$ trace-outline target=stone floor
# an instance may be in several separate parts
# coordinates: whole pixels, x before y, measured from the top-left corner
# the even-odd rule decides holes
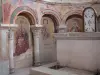
[[[16,68],[15,73],[9,75],[29,75],[30,66],[29,68],[25,68],[17,69]]]

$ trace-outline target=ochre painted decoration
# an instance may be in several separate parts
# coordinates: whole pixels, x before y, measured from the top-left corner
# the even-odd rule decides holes
[[[54,33],[54,23],[52,19],[48,17],[42,17],[42,25],[44,25],[43,31],[42,35],[43,34],[44,41],[45,40],[49,38],[53,38],[53,34],[51,33]]]

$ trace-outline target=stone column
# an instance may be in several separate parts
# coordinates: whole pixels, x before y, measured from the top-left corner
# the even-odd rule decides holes
[[[34,51],[35,49],[34,53],[35,63],[36,66],[42,65],[41,64],[40,56],[41,58],[40,53],[40,45],[42,36],[41,35],[42,30],[43,26],[41,25],[34,25],[36,26],[31,26],[32,31],[34,36]]]
[[[15,49],[14,45],[15,47],[14,42],[14,31],[17,26],[18,25],[12,24],[1,24],[1,28],[3,29],[7,29],[8,31],[8,44],[9,58],[9,73],[13,73],[14,71],[14,60],[13,57],[14,59],[13,55],[15,50],[13,49]]]
[[[9,28],[8,35],[8,43],[9,55],[9,69],[10,73],[13,73],[14,71],[14,58],[13,60],[14,56],[13,58],[14,50],[14,33],[11,28],[10,30]]]

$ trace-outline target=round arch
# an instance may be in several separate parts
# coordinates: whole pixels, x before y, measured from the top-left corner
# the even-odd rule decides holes
[[[72,15],[74,15],[74,14],[82,16],[82,12],[84,11],[80,10],[72,10],[68,12],[63,16],[62,21],[65,25],[66,21],[68,18],[69,17]]]
[[[30,19],[30,23],[34,24],[32,23],[34,20],[35,24],[34,22],[35,25],[38,21],[37,22],[38,18],[37,20],[37,15],[35,11],[29,7],[27,6],[19,6],[21,7],[17,7],[12,13],[10,18],[10,22],[11,24],[15,23],[15,21],[18,15],[23,13],[24,15],[28,16],[28,19]]]
[[[67,17],[65,21],[64,22],[66,26],[67,24],[67,31],[70,32],[83,32],[84,30],[83,20],[83,16],[79,14],[75,13],[76,14],[73,14]]]
[[[57,34],[58,30],[59,22],[58,21],[55,16],[54,16],[51,14],[44,14],[42,17],[41,22],[44,16],[45,17],[46,17],[51,19],[54,24],[54,32],[56,32]]]
[[[16,45],[15,48],[16,46],[14,54],[15,58],[15,61],[19,61],[17,62],[15,62],[15,66],[16,64],[15,68],[19,68],[28,66],[33,64],[34,60],[33,56],[34,50],[33,46],[34,48],[34,42],[33,44],[34,39],[32,35],[32,32],[30,30],[30,26],[27,25],[35,25],[37,22],[37,15],[34,10],[26,6],[20,6],[22,7],[17,7],[12,13],[10,18],[10,22],[11,24],[16,23],[18,23],[19,25],[19,26],[16,31],[15,34],[16,32],[15,37],[15,41],[16,39],[15,44]],[[25,53],[27,53],[30,52],[30,54],[31,54],[29,58],[31,60],[27,61],[26,62],[26,58],[24,58],[21,60],[19,60],[21,55],[25,55]],[[21,64],[21,66],[18,62],[22,62],[25,64]],[[21,24],[19,24],[22,20],[23,22],[22,26]],[[20,41],[23,39],[25,41]],[[17,55],[18,57],[18,59],[16,59]],[[23,62],[24,59],[25,62]],[[24,25],[26,26],[23,26]],[[30,64],[27,64],[28,63]]]
[[[43,9],[42,12],[42,14],[43,12],[42,17],[45,15],[49,15],[49,18],[51,14],[52,18],[53,16],[56,21],[58,26],[61,24],[61,20],[60,13],[57,13],[56,11],[49,9]]]

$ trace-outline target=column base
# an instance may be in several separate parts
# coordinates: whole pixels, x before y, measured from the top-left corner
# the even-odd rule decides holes
[[[36,62],[35,65],[37,67],[43,65],[39,62]]]
[[[9,68],[9,74],[11,74],[15,72],[15,69],[13,68]]]

